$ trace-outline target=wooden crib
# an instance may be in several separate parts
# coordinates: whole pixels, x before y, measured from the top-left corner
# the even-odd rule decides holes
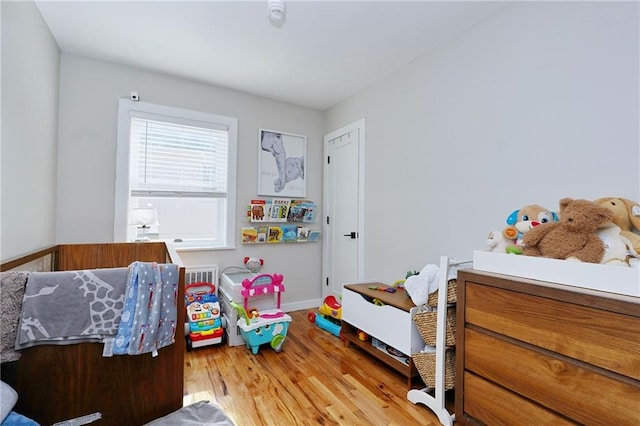
[[[184,315],[180,311],[182,305],[178,302],[178,320],[175,343],[159,350],[157,358],[147,354],[128,356],[103,357],[103,345],[99,343],[84,343],[61,346],[44,345],[31,347],[21,351],[22,355],[18,361],[2,363],[2,380],[10,385],[17,391],[19,398],[14,410],[44,425],[48,425],[85,416],[96,417],[95,413],[101,413],[101,419],[91,424],[112,425],[140,425],[179,409],[183,404],[183,384],[185,341],[182,337]],[[0,271],[17,270],[33,270],[33,265],[46,265],[47,270],[60,271],[106,268],[125,267],[135,261],[166,263],[173,263],[179,265],[179,286],[178,301],[184,301],[184,286],[185,270],[175,250],[164,242],[145,242],[141,243],[70,244],[57,245],[4,263],[0,266]]]

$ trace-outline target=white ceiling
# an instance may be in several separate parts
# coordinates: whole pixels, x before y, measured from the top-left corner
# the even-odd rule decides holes
[[[267,16],[267,1],[66,1],[36,0],[36,4],[62,51],[174,75],[201,82],[229,88],[320,110],[324,110],[377,81],[506,6],[511,0],[489,1],[334,1],[286,0],[286,21],[281,27],[273,26]]]

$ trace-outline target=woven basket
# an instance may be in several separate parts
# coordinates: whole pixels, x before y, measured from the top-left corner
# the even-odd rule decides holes
[[[457,279],[452,279],[448,281],[447,294],[447,304],[456,303],[457,299]],[[426,305],[433,307],[437,307],[438,303],[438,297],[439,289],[429,294],[428,299]]]
[[[416,353],[412,355],[413,361],[424,383],[427,387],[434,388],[436,379],[435,370],[435,363],[436,353]],[[455,352],[449,349],[445,351],[445,372],[444,385],[446,391],[455,387]]]
[[[422,338],[427,345],[432,346],[436,346],[437,326],[437,312],[435,309],[434,311],[422,312],[416,314],[414,320],[417,328]],[[445,346],[454,346],[456,342],[456,308],[454,307],[447,308],[446,323],[446,331]]]

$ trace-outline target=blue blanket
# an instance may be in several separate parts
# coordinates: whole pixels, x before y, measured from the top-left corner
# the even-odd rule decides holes
[[[113,348],[113,354],[120,355],[128,354],[134,355],[152,352],[155,356],[158,349],[174,343],[177,319],[178,267],[172,264],[161,264],[145,262],[134,262],[129,267],[125,296],[124,306]]]

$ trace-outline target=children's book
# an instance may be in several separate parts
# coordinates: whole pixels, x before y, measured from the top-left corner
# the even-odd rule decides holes
[[[268,231],[268,227],[264,226],[259,226],[261,227],[257,227],[257,242],[260,243],[266,243],[267,241]]]
[[[305,209],[305,213],[303,218],[303,222],[314,222],[316,218],[316,213],[317,207],[315,203],[311,201],[307,201],[307,203]]]
[[[287,219],[288,222],[302,222],[307,209],[306,206],[307,200],[292,200],[291,202]]]
[[[316,204],[309,200],[292,200],[290,206],[287,222],[312,222],[315,220]]]
[[[279,243],[281,242],[283,237],[283,233],[281,227],[279,226],[269,226],[268,229],[267,239],[267,243]]]
[[[275,222],[286,222],[288,216],[291,200],[289,199],[285,199],[273,198],[271,204],[270,221]]]
[[[297,230],[298,227],[295,225],[282,225],[281,227],[283,235],[283,242],[296,242],[298,233]]]
[[[258,233],[256,228],[252,227],[243,227],[242,230],[242,243],[244,244],[248,244],[257,243],[258,241]]]
[[[269,208],[271,204],[267,200],[261,199],[255,199],[251,201],[248,213],[250,222],[264,222],[269,220],[270,213]]]
[[[297,241],[300,242],[305,242],[308,240],[309,230],[308,228],[304,227],[298,227],[297,232]]]
[[[319,240],[320,232],[321,231],[309,231],[308,237],[308,241],[317,241]]]

